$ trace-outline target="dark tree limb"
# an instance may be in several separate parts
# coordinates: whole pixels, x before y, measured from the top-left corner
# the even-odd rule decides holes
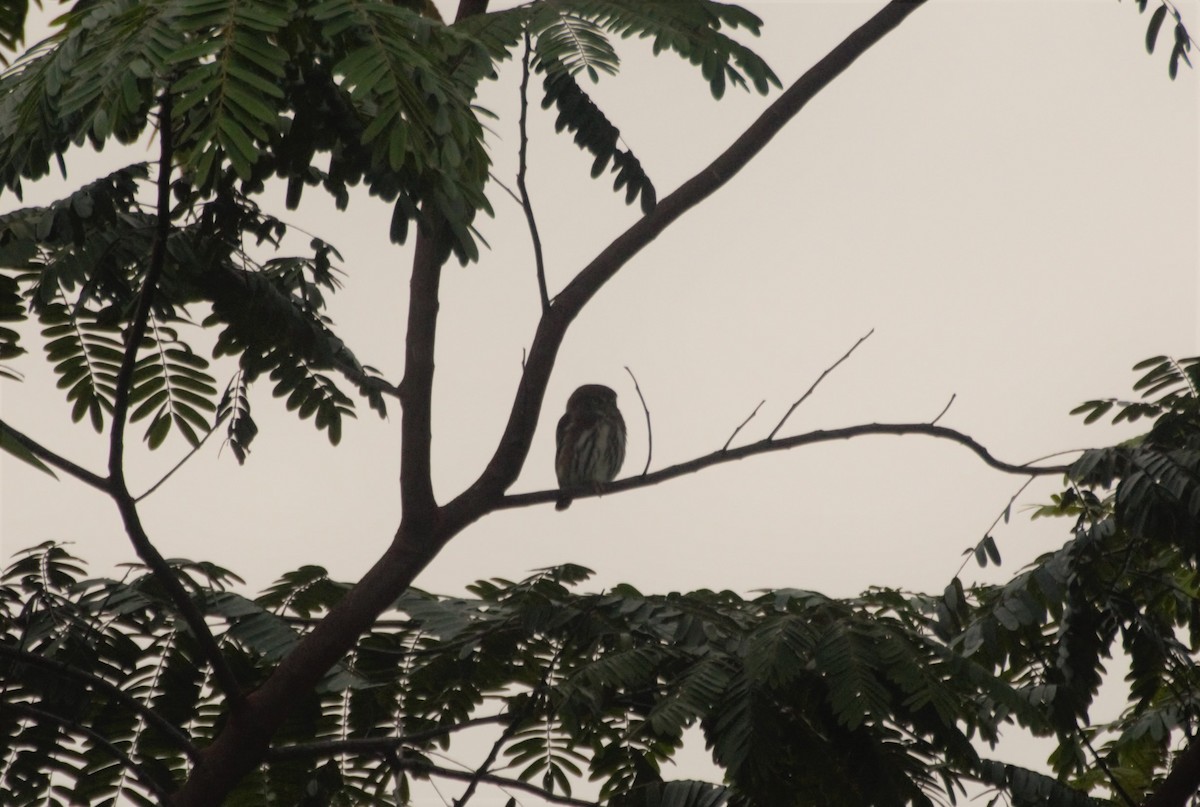
[[[819,430],[790,437],[763,440],[734,448],[723,448],[715,452],[644,475],[620,480],[600,486],[589,485],[568,492],[574,498],[605,495],[648,486],[693,473],[712,466],[770,452],[786,450],[812,444],[855,438],[870,435],[921,435],[950,440],[970,449],[990,467],[1006,473],[1033,476],[1063,475],[1069,470],[1070,465],[1040,466],[1007,463],[996,458],[981,444],[967,435],[949,428],[925,423],[903,424],[880,424],[876,423],[828,430]],[[556,489],[504,496],[495,509],[508,509],[555,501],[564,492]]]
[[[1168,774],[1159,787],[1142,802],[1142,807],[1186,807],[1200,789],[1200,740],[1192,739],[1186,749],[1175,760]]]
[[[418,760],[391,760],[392,767],[403,769],[419,775],[435,776],[463,781],[468,781],[477,776],[480,780],[499,787],[531,793],[548,802],[557,804],[572,805],[576,807],[599,807],[599,802],[591,801],[553,794],[538,785],[494,774],[457,770],[434,765]]]
[[[170,87],[161,96],[159,131],[160,157],[158,166],[155,234],[151,253],[132,319],[125,335],[126,342],[122,362],[116,378],[108,456],[109,494],[117,505],[128,536],[137,554],[150,569],[169,595],[197,641],[203,655],[212,667],[218,685],[235,711],[243,704],[242,693],[199,609],[183,587],[174,571],[152,543],[141,522],[135,499],[129,491],[124,472],[124,439],[138,351],[147,329],[157,285],[164,269],[171,214],[171,177],[174,155]]]
[[[400,481],[403,519],[412,523],[430,521],[436,508],[431,479],[432,407],[432,388],[434,373],[434,352],[439,304],[438,298],[442,263],[437,246],[439,236],[437,222],[430,222],[418,232],[410,284],[410,297],[405,349],[405,371],[400,386],[402,413],[401,424],[402,444]]]
[[[23,433],[0,420],[0,434],[9,439],[19,444],[45,463],[105,493],[110,493],[110,480],[84,468],[46,448]]]

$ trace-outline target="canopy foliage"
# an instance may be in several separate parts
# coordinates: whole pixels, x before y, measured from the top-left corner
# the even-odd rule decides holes
[[[49,473],[64,472],[111,495],[143,564],[94,578],[66,544],[46,543],[19,553],[0,579],[0,800],[7,804],[169,802],[220,738],[239,731],[249,693],[273,692],[289,709],[267,732],[271,747],[229,776],[228,804],[405,804],[414,779],[461,780],[463,805],[480,786],[578,804],[581,777],[595,780],[599,800],[615,805],[921,805],[953,800],[981,785],[1020,805],[1130,804],[1164,789],[1196,727],[1200,508],[1200,360],[1155,359],[1143,367],[1142,401],[1091,401],[1081,414],[1153,421],[1139,441],[1084,453],[1068,470],[1063,491],[1038,514],[1067,519],[1070,538],[1001,586],[966,586],[956,577],[940,595],[877,589],[846,600],[798,590],[647,595],[627,587],[581,593],[588,570],[560,565],[522,581],[480,580],[466,597],[434,596],[391,580],[380,613],[360,612],[335,665],[310,665],[314,688],[276,689],[277,671],[348,605],[351,586],[310,565],[286,574],[255,599],[238,592],[239,577],[210,563],[162,559],[143,530],[123,475],[125,423],[137,423],[150,450],[176,435],[193,447],[219,429],[241,462],[258,431],[247,389],[261,382],[336,443],[362,402],[381,415],[399,398],[407,419],[427,409],[430,378],[388,382],[338,337],[324,307],[346,273],[335,245],[315,236],[299,254],[283,249],[292,227],[261,201],[270,183],[283,183],[289,208],[322,191],[344,209],[359,185],[391,206],[390,238],[418,242],[418,281],[453,256],[465,264],[480,256],[475,215],[490,212],[489,161],[477,90],[512,55],[541,79],[541,102],[602,174],[650,219],[660,203],[653,181],[584,84],[620,68],[613,38],[638,38],[692,62],[718,99],[731,87],[767,93],[779,79],[736,35],[757,33],[761,22],[744,8],[708,0],[547,0],[445,24],[430,3],[371,0],[83,0],[66,6],[49,38],[28,48],[0,74],[0,186],[11,199],[58,167],[72,148],[154,141],[158,160],[133,162],[53,202],[0,214],[0,376],[20,381],[14,362],[37,342],[72,407],[72,417],[111,437],[108,476],[88,472],[0,422],[0,448]],[[985,753],[1003,732],[1019,730],[1058,741],[1048,774],[1003,763]],[[688,730],[700,731],[724,781],[672,781],[665,775]],[[1106,658],[1129,656],[1128,708],[1108,723],[1092,714]],[[1152,51],[1169,12],[1177,23],[1168,67],[1173,78],[1192,45],[1174,5],[1152,9],[1145,43]],[[420,532],[436,521],[412,488],[397,544],[450,540]],[[600,270],[566,314],[545,299],[546,349],[604,279]],[[0,48],[23,40],[29,3],[0,3]],[[445,763],[443,754],[483,735],[492,747],[464,770]],[[501,471],[482,477],[490,496],[454,526],[496,508],[506,488]],[[416,425],[405,430],[404,464],[429,473]],[[426,300],[414,294],[414,335],[436,304],[436,279]],[[545,379],[513,408],[535,420]],[[820,71],[805,92],[815,93],[850,62]],[[981,565],[1000,561],[990,535],[975,551]],[[909,11],[901,9],[870,35],[881,37]]]

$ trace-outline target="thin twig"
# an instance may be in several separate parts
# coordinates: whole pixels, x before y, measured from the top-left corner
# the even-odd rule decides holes
[[[823,371],[810,387],[789,409],[773,430],[769,433],[767,440],[772,440],[798,406],[811,396],[817,387],[823,380],[827,376],[842,363],[868,338],[874,333],[874,327],[868,333],[861,337],[855,343],[843,356]]]
[[[1006,473],[1033,477],[1065,474],[1070,465],[1035,466],[1028,463],[1014,464],[997,459],[978,441],[954,429],[926,423],[874,423],[829,430],[819,430],[800,435],[774,439],[767,439],[725,450],[720,450],[638,477],[630,477],[602,485],[586,486],[572,492],[572,496],[580,499],[598,495],[606,495],[648,486],[697,472],[705,468],[771,452],[787,450],[801,446],[873,435],[905,436],[920,435],[949,440],[964,446],[981,458],[987,466]],[[563,491],[556,489],[506,495],[498,503],[497,510],[536,505],[556,500]]]
[[[735,437],[753,418],[765,403],[765,399],[760,401],[760,402],[743,422],[737,426],[724,445],[721,450],[723,452],[727,450]]]
[[[68,460],[39,444],[31,438],[0,420],[0,435],[12,440],[17,443],[44,462],[105,493],[110,492],[110,484],[109,480]]]
[[[984,541],[991,534],[1002,519],[1007,521],[1011,513],[1011,508],[1017,499],[1035,479],[1037,477],[1031,475],[1018,489],[1010,498],[1006,505],[984,532]],[[979,544],[964,552],[964,559],[955,575],[957,577],[962,574],[969,561],[974,554]]]
[[[524,51],[522,63],[522,78],[520,87],[519,140],[519,164],[516,180],[522,205],[528,225],[534,252],[537,279],[543,312],[549,311],[550,305],[541,242],[526,183],[528,139],[527,132],[528,88],[530,73],[531,39],[527,26],[524,32]]]
[[[651,463],[652,453],[652,435],[651,418],[649,410],[635,375],[628,366],[623,367],[631,377],[640,400],[644,411],[647,427],[647,456],[645,465],[642,474],[643,476],[647,473]]]
[[[956,393],[952,393],[950,399],[941,411],[930,423],[931,425],[935,424],[943,417],[953,404],[956,398]]]
[[[215,421],[212,427],[197,444],[162,477],[142,494],[134,499],[135,504],[140,502],[156,491],[162,485],[202,448],[205,443],[229,415],[228,411]]]
[[[274,747],[267,752],[267,758],[273,760],[287,760],[298,759],[315,761],[344,754],[364,754],[392,752],[398,748],[444,737],[459,731],[502,722],[508,719],[507,715],[501,714],[480,718],[469,719],[455,725],[443,726],[423,732],[416,732],[402,736],[355,738],[304,743]]]
[[[599,803],[551,793],[539,786],[519,780],[492,774],[481,774],[480,779],[485,782],[499,787],[531,793],[548,802],[569,805],[576,807],[599,807]],[[463,781],[468,781],[477,774],[471,771],[460,771],[431,764],[418,759],[396,759],[392,762],[399,767],[414,773],[436,776]]]
[[[506,192],[519,206],[522,202],[521,197],[506,184],[493,172],[489,171],[488,173],[489,179],[496,183],[496,185]]]
[[[503,747],[519,729],[521,725],[521,720],[514,720],[506,726],[492,746],[485,760],[475,769],[474,774],[470,779],[466,789],[461,797],[453,801],[453,807],[464,807],[471,800],[484,776],[488,774],[489,770]]]
[[[1105,775],[1108,781],[1107,786],[1114,790],[1127,807],[1138,807],[1138,803],[1134,800],[1111,769],[1107,762],[1098,752],[1091,741],[1086,735],[1076,719],[1075,731],[1078,737],[1091,754],[1095,762]]]

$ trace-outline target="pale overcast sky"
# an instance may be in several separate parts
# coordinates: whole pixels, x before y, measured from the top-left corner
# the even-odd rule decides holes
[[[1164,53],[1148,56],[1142,43],[1146,19],[1131,2],[933,2],[922,8],[813,101],[746,171],[639,255],[595,300],[567,336],[520,491],[552,486],[553,425],[571,388],[597,381],[616,387],[631,432],[625,474],[640,472],[645,461],[646,429],[626,365],[637,374],[654,418],[654,468],[718,448],[761,399],[767,402],[738,439],[762,436],[827,366],[872,327],[876,334],[791,418],[788,433],[875,421],[928,421],[957,395],[942,424],[963,430],[1013,463],[1121,436],[1066,414],[1085,398],[1129,394],[1131,364],[1157,352],[1188,356],[1197,350],[1197,76],[1189,69],[1170,82]],[[457,591],[469,581],[573,560],[598,570],[600,586],[626,580],[647,590],[796,586],[849,595],[872,583],[939,590],[1023,480],[989,471],[964,448],[924,438],[878,437],[760,457],[640,491],[579,503],[563,514],[547,506],[498,514],[457,537],[418,582],[433,591]],[[354,579],[376,558],[397,525],[398,417],[381,422],[364,407],[336,450],[308,423],[294,422],[264,384],[252,402],[262,431],[244,468],[215,440],[145,504],[148,526],[165,555],[210,559],[243,574],[257,588],[302,563],[324,564],[339,578]],[[531,250],[519,208],[497,191],[497,217],[479,224],[493,248],[478,266],[450,266],[444,275],[434,431],[436,490],[444,501],[474,479],[499,435],[538,311]],[[636,40],[623,48],[624,72],[592,89],[664,195],[722,150],[769,101],[735,91],[716,103],[695,68],[668,55],[655,59]],[[361,194],[342,216],[311,190],[293,221],[336,244],[345,256],[346,288],[332,303],[336,327],[362,360],[399,379],[409,251],[387,243],[387,207]],[[589,159],[553,130],[550,112],[532,119],[530,185],[545,246],[552,294],[638,214],[602,181],[588,179]],[[5,458],[1,531],[5,555],[48,538],[76,541],[75,550],[102,568],[134,557],[108,501],[69,480],[57,482]],[[882,4],[871,2],[749,4],[766,22],[757,47],[787,84]],[[36,352],[15,364],[28,381],[0,386],[5,420],[93,469],[102,467],[103,444],[86,425],[69,425],[67,406]],[[485,86],[481,103],[502,116],[489,143],[499,177],[515,171],[516,72],[510,62],[500,81]],[[1065,524],[1030,525],[1022,517],[996,534],[1005,558],[1029,558],[1065,538]],[[182,454],[181,442],[173,442],[134,466],[134,488],[148,486]],[[73,154],[71,187],[123,161],[119,152]],[[27,203],[56,198],[64,184],[32,188]],[[12,195],[0,197],[0,211],[18,206]],[[1045,484],[1020,501],[1045,499]],[[1200,25],[1195,2],[1182,10]]]
[[[553,486],[553,427],[572,388],[590,381],[614,386],[631,431],[624,475],[639,473],[647,456],[644,419],[625,365],[636,373],[653,415],[655,468],[717,449],[762,399],[766,403],[738,440],[762,437],[826,367],[872,327],[876,333],[792,416],[786,434],[867,422],[928,422],[956,395],[941,423],[970,434],[1011,463],[1124,438],[1131,432],[1083,424],[1067,412],[1086,398],[1130,395],[1131,364],[1154,354],[1197,354],[1198,184],[1198,90],[1195,70],[1168,80],[1165,53],[1145,54],[1145,20],[1131,1],[935,2],[919,10],[815,99],[744,173],[643,251],[596,298],[567,335],[519,491]],[[647,489],[578,502],[563,514],[546,505],[487,517],[453,541],[417,582],[424,589],[453,594],[480,577],[522,578],[530,569],[570,561],[596,569],[595,588],[627,581],[646,591],[794,586],[847,596],[873,584],[940,591],[1024,480],[991,471],[961,446],[919,437],[875,437],[754,458]],[[335,578],[354,580],[380,555],[398,523],[398,411],[382,422],[364,407],[336,450],[309,423],[291,419],[264,383],[252,400],[261,433],[244,468],[215,440],[144,504],[146,525],[164,555],[214,561],[246,577],[253,591],[302,564],[324,564]],[[435,485],[444,502],[476,477],[500,434],[539,310],[531,250],[520,209],[502,192],[493,192],[497,218],[478,222],[493,248],[479,264],[444,271],[435,396]],[[591,89],[664,196],[728,145],[770,100],[734,91],[715,103],[697,69],[634,41],[623,47],[624,72]],[[303,210],[285,217],[340,248],[348,277],[330,312],[360,360],[400,379],[409,251],[387,243],[387,207],[361,193],[341,215],[310,189]],[[545,247],[552,294],[639,214],[588,173],[591,160],[554,132],[551,112],[533,115],[529,182]],[[59,482],[3,457],[0,543],[4,556],[47,539],[70,541],[98,575],[135,558],[110,502],[67,478]],[[747,3],[766,23],[756,47],[787,84],[884,4],[880,1]],[[74,425],[38,350],[13,365],[27,382],[0,381],[4,420],[91,469],[103,469],[104,442],[85,425]],[[1021,508],[1049,497],[1049,480],[1020,497],[1012,523],[994,532],[1008,573],[1067,538],[1067,523],[1028,523]],[[489,141],[498,176],[510,181],[515,170],[516,72],[511,61],[480,102],[501,116]],[[72,155],[70,181],[29,188],[27,203],[45,202],[129,158],[81,150]],[[133,489],[147,488],[184,453],[173,439],[154,455],[135,459]],[[1179,3],[1193,30],[1200,30],[1200,2]],[[219,364],[213,371],[223,385],[232,368]],[[0,213],[19,206],[6,194]]]

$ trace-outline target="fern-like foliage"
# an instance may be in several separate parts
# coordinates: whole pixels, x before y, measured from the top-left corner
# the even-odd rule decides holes
[[[174,431],[195,447],[218,419],[228,419],[228,434],[235,456],[242,462],[258,428],[249,414],[248,386],[268,374],[276,394],[287,399],[288,408],[309,417],[337,443],[345,417],[353,417],[353,400],[329,374],[345,377],[378,412],[384,413],[383,387],[333,332],[324,311],[327,295],[339,287],[336,249],[324,241],[310,238],[311,254],[256,259],[256,247],[281,248],[288,225],[260,211],[253,201],[228,188],[209,203],[200,202],[188,182],[177,184],[185,212],[172,229],[166,245],[166,263],[130,382],[130,421],[146,423],[145,440],[155,449]],[[0,289],[16,289],[16,299],[5,309],[17,321],[35,316],[40,323],[45,351],[72,406],[72,416],[102,429],[112,409],[117,375],[125,350],[123,336],[153,243],[155,217],[141,210],[136,193],[149,176],[144,166],[134,166],[98,180],[46,208],[26,208],[0,217]],[[187,308],[200,305],[209,312],[202,324],[218,328],[215,356],[234,355],[240,366],[228,400],[220,403],[208,362],[189,345],[197,330]],[[22,350],[13,337],[4,355],[16,357]]]
[[[307,188],[320,186],[345,208],[351,187],[361,184],[392,205],[391,237],[403,243],[414,224],[431,234],[438,257],[473,261],[480,253],[473,218],[490,207],[484,191],[489,165],[474,99],[478,84],[528,30],[535,41],[535,66],[545,74],[546,104],[558,106],[558,125],[593,155],[595,175],[612,166],[616,187],[650,211],[656,194],[644,168],[574,78],[615,72],[619,63],[610,37],[653,36],[656,50],[670,49],[700,64],[718,96],[726,81],[765,90],[774,77],[764,63],[725,32],[741,26],[757,33],[758,19],[733,6],[701,0],[642,4],[617,2],[535,3],[447,27],[425,3],[372,0],[203,0],[199,2],[98,0],[73,4],[56,20],[53,33],[0,74],[0,186],[20,196],[23,182],[41,178],[74,147],[141,140],[155,129],[170,132],[169,178],[138,162],[90,183],[54,204],[0,215],[0,376],[13,381],[22,377],[12,362],[26,353],[24,321],[39,322],[45,351],[72,406],[72,417],[103,430],[118,399],[129,401],[129,420],[144,424],[147,446],[157,449],[174,433],[195,448],[220,419],[235,457],[243,462],[257,428],[249,413],[249,387],[265,377],[275,395],[337,442],[358,398],[383,415],[385,395],[395,393],[338,338],[324,312],[327,295],[338,288],[337,251],[322,239],[310,239],[309,254],[292,254],[287,225],[259,208],[257,199],[273,177],[287,182],[287,206],[297,206]],[[216,331],[214,357],[236,359],[233,387],[219,399],[213,369],[197,346],[195,321]],[[142,341],[131,349],[125,342],[153,255],[162,255]],[[166,193],[168,184],[173,206],[164,222],[143,200]],[[115,386],[128,354],[134,362],[128,390]],[[2,448],[29,460],[26,449],[6,438]]]
[[[1029,778],[1007,769],[1003,782],[977,757],[970,737],[995,738],[1007,703],[1019,710],[1019,693],[985,664],[952,652],[931,630],[930,599],[885,590],[841,601],[812,592],[781,590],[746,599],[725,591],[646,596],[625,585],[598,595],[573,591],[590,573],[581,567],[561,565],[521,581],[481,580],[467,597],[438,597],[412,589],[323,681],[276,738],[266,763],[242,783],[229,802],[296,801],[317,792],[338,803],[404,804],[414,778],[445,778],[442,760],[461,732],[492,725],[496,767],[474,765],[484,787],[508,780],[562,796],[584,775],[599,780],[604,803],[633,807],[667,803],[689,805],[812,803],[839,805],[929,804],[958,792],[963,782],[986,780],[1018,797]],[[218,730],[224,709],[207,665],[153,577],[136,568],[123,580],[92,579],[62,545],[44,544],[20,555],[0,580],[0,659],[6,668],[0,715],[17,754],[6,755],[0,783],[5,803],[37,801],[54,789],[64,797],[95,801],[118,797],[147,803],[182,780],[190,757]],[[216,566],[173,561],[217,633],[222,652],[245,687],[250,688],[350,589],[312,565],[288,574],[254,600],[230,590],[236,579]],[[688,727],[699,727],[727,778],[723,785],[667,780],[664,775]],[[1080,792],[1062,783],[1050,804],[1079,804]]]
[[[638,2],[615,0],[576,0],[567,2],[537,3],[465,20],[457,25],[482,44],[493,60],[503,59],[528,30],[534,42],[534,69],[543,75],[543,108],[556,108],[556,130],[572,132],[576,145],[593,155],[592,176],[596,178],[612,166],[615,190],[624,189],[627,204],[639,199],[644,212],[649,212],[657,202],[654,186],[638,158],[621,142],[619,129],[580,85],[578,77],[585,74],[594,82],[619,70],[619,59],[610,37],[651,39],[654,53],[671,51],[699,66],[715,98],[722,97],[728,85],[765,92],[780,81],[760,57],[725,32],[742,28],[757,35],[762,21],[741,7],[705,0]],[[491,73],[491,63],[477,62],[469,68],[481,77]]]
[[[1068,487],[1035,513],[1035,517],[1061,517],[1072,521],[1072,537],[1057,550],[1045,554],[1002,586],[982,586],[966,591],[956,579],[935,605],[937,628],[955,651],[1014,682],[1020,702],[1004,705],[1015,719],[1036,733],[1054,734],[1060,743],[1050,760],[1057,776],[1082,793],[1103,790],[1136,798],[1154,789],[1171,762],[1174,742],[1200,719],[1198,648],[1200,644],[1200,545],[1200,399],[1197,394],[1198,358],[1178,360],[1160,356],[1137,364],[1139,401],[1108,399],[1088,402],[1074,410],[1092,422],[1112,412],[1114,422],[1154,419],[1146,434],[1116,446],[1085,451],[1069,470]],[[1129,661],[1127,708],[1117,719],[1096,723],[1091,711],[1111,657],[1123,654]],[[1019,803],[1044,803],[1059,784],[1027,773],[1018,777],[998,764],[984,768],[986,782],[1010,781]]]

